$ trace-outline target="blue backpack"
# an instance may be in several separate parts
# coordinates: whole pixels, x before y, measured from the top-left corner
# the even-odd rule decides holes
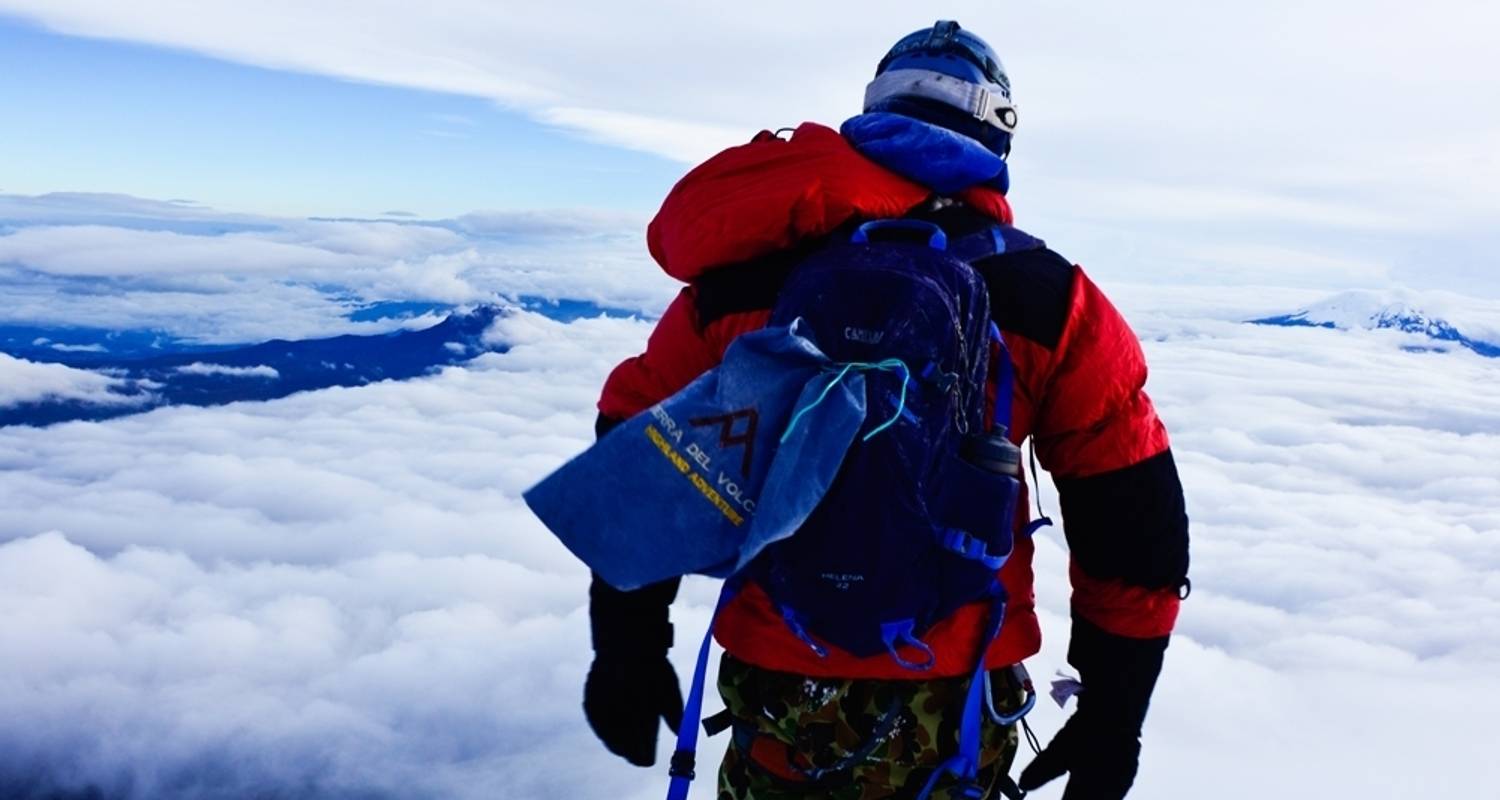
[[[941,228],[925,221],[898,219],[864,223],[849,240],[817,251],[795,267],[772,309],[771,326],[794,323],[833,363],[824,394],[857,372],[863,376],[866,418],[825,496],[793,536],[770,545],[725,585],[720,609],[748,579],[764,589],[793,633],[821,657],[831,644],[862,658],[885,653],[918,678],[936,659],[919,637],[961,606],[987,599],[992,604],[960,728],[960,751],[938,770],[919,797],[929,794],[942,774],[949,773],[976,793],[980,732],[986,697],[983,660],[1003,621],[1006,596],[996,574],[1011,553],[1018,492],[1019,451],[1005,439],[1013,380],[1011,361],[991,316],[987,287],[969,263],[988,256],[1042,247],[1041,242],[1009,226],[997,226],[950,242]],[[682,800],[692,777],[697,728],[691,721],[681,726],[668,800]],[[684,718],[699,719],[711,632],[703,641]],[[993,406],[987,399],[987,378],[992,362],[998,371]],[[792,416],[788,434],[799,424],[800,415]]]

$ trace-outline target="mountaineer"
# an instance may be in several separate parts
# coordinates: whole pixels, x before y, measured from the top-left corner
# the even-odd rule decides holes
[[[686,284],[658,323],[643,353],[615,367],[603,389],[596,429],[600,436],[681,390],[720,362],[736,337],[766,328],[803,262],[872,221],[898,219],[939,229],[947,242],[988,242],[969,264],[983,282],[968,310],[997,325],[983,395],[1010,424],[996,428],[1012,447],[1027,440],[1056,483],[1070,556],[1072,626],[1068,657],[1084,683],[1075,714],[1020,774],[1021,791],[1067,775],[1066,800],[1124,798],[1137,772],[1142,726],[1188,579],[1188,530],[1183,495],[1165,429],[1144,390],[1147,368],[1137,336],[1083,270],[1013,225],[1006,160],[1018,121],[1007,76],[990,46],[949,20],[901,38],[880,61],[860,114],[836,130],[805,122],[784,139],[766,131],[692,169],[672,190],[648,230],[649,251],[664,271]],[[816,596],[784,579],[789,569],[752,572],[718,613],[714,635],[724,649],[718,680],[732,737],[718,780],[723,799],[1020,796],[1008,775],[1019,745],[1015,719],[1026,687],[1013,667],[1040,650],[1025,483],[1006,525],[1004,559],[962,536],[940,543],[970,564],[1001,564],[992,592],[953,603],[911,599],[926,610],[867,649],[852,635],[842,647],[834,625],[812,626],[826,609],[784,598]],[[596,576],[590,592],[594,661],[586,682],[584,708],[592,728],[611,751],[640,766],[654,763],[660,721],[682,726],[683,698],[667,654],[674,637],[669,615],[678,579],[622,592]],[[870,372],[871,420],[894,449],[918,416],[923,376],[910,364]],[[876,526],[907,511],[887,492],[866,489],[854,514]],[[970,757],[960,753],[980,677],[989,707]],[[845,325],[847,347],[873,346],[885,333]],[[901,401],[888,421],[873,387],[899,385]],[[781,563],[794,567],[813,557],[801,532],[784,546],[803,548]],[[823,297],[818,304],[837,320],[841,297]],[[868,439],[858,458],[872,458],[881,439]],[[851,306],[870,302],[856,291],[844,295]],[[844,588],[864,573],[838,574]],[[942,589],[912,584],[922,598]]]

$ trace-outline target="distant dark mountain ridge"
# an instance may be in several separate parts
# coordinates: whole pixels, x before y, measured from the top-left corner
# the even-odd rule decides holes
[[[148,334],[137,334],[124,354],[83,350],[59,351],[33,344],[26,349],[46,348],[47,360],[102,371],[122,379],[128,389],[121,394],[139,396],[143,402],[129,405],[100,405],[77,401],[49,400],[0,408],[0,426],[18,424],[44,425],[70,420],[99,420],[169,405],[209,406],[244,400],[268,400],[307,390],[338,386],[354,386],[382,380],[412,378],[437,368],[466,361],[483,352],[504,352],[504,346],[484,341],[484,333],[500,315],[511,312],[504,306],[483,306],[453,313],[437,325],[420,330],[404,330],[372,336],[348,335],[298,341],[274,340],[248,346],[207,349],[190,347],[161,355],[141,356],[141,346]],[[11,354],[28,358],[26,351]]]
[[[274,340],[251,344],[203,344],[185,340],[162,331],[121,331],[76,326],[0,325],[0,351],[28,361],[52,363],[102,372],[121,380],[116,394],[137,402],[112,404],[52,398],[0,408],[0,426],[21,424],[44,425],[73,420],[101,420],[170,405],[205,406],[274,399],[302,391],[416,377],[441,367],[463,363],[484,352],[505,352],[505,345],[485,340],[484,333],[499,317],[523,309],[563,322],[598,316],[634,316],[637,312],[601,305],[593,301],[522,296],[517,301],[459,309],[436,303],[416,301],[388,301],[361,305],[347,315],[352,322],[396,321],[402,325],[426,315],[448,313],[440,323],[418,330],[403,329],[374,335],[351,334],[303,340]]]

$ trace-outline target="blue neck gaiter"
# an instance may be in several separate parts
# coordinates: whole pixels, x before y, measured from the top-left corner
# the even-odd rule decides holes
[[[841,125],[841,133],[861,154],[892,172],[946,195],[981,185],[1006,193],[1009,187],[1008,167],[1004,159],[974,139],[912,117],[886,112],[871,112],[852,117]]]

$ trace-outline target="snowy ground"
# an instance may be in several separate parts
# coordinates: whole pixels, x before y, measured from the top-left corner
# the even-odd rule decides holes
[[[639,771],[608,755],[590,736],[578,706],[588,656],[584,571],[524,509],[519,492],[589,441],[596,388],[611,364],[641,347],[648,323],[596,318],[565,325],[528,314],[496,323],[510,349],[428,378],[206,409],[170,408],[109,422],[0,430],[0,797],[99,787],[109,797],[656,798],[665,790],[662,770]],[[1490,749],[1500,695],[1500,408],[1493,391],[1500,364],[1468,352],[1404,353],[1402,333],[1261,327],[1231,322],[1307,299],[1294,292],[1175,293],[1105,282],[1145,339],[1154,371],[1149,387],[1172,431],[1193,517],[1193,585],[1147,727],[1140,798],[1486,797],[1500,780]],[[1041,678],[1063,664],[1067,592],[1060,532],[1050,532],[1038,547],[1039,599],[1049,642],[1031,668]],[[695,579],[674,611],[685,641],[704,623],[714,585]],[[1043,706],[1034,721],[1044,739],[1062,722],[1063,712]],[[690,647],[673,654],[686,675]]]

